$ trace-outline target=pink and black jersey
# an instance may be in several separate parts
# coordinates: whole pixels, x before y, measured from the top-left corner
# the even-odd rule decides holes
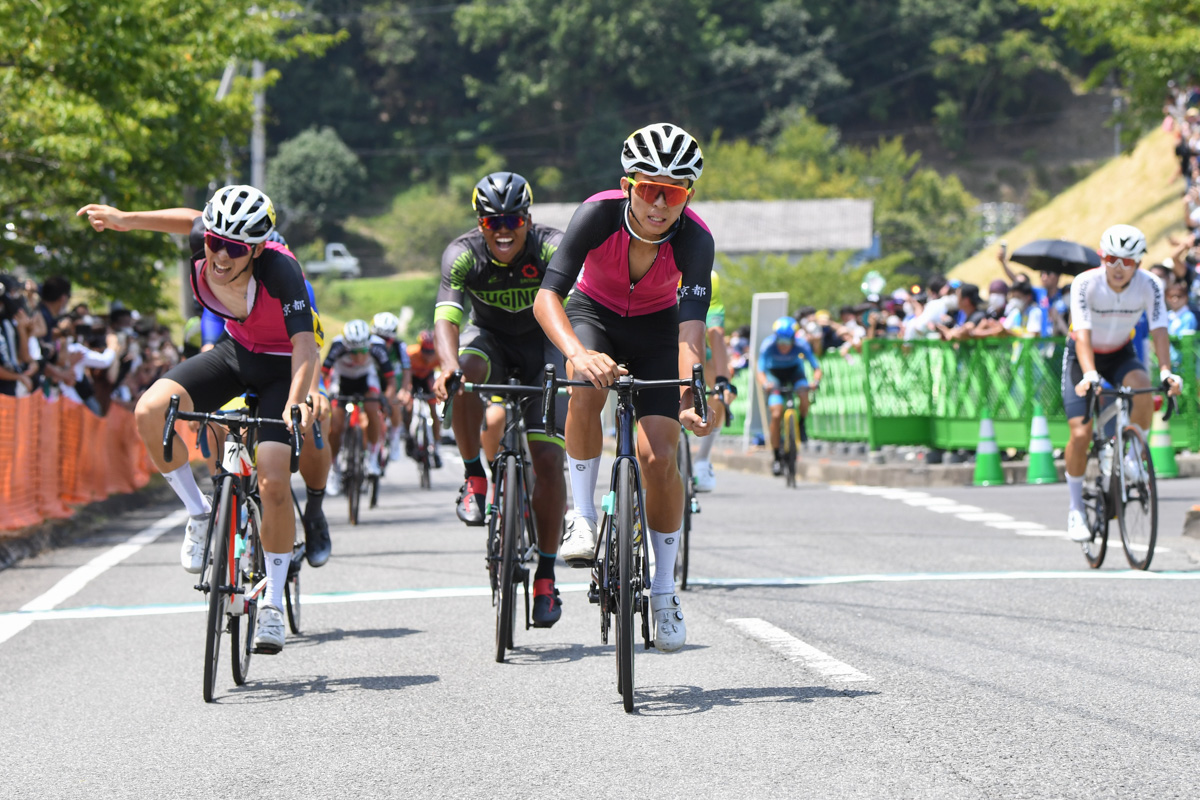
[[[542,286],[565,298],[578,281],[577,291],[622,316],[640,316],[664,310],[678,304],[680,321],[705,320],[711,296],[711,278],[715,249],[713,236],[702,220],[689,207],[680,218],[676,235],[659,246],[657,257],[648,272],[636,282],[631,281],[628,256],[631,239],[625,220],[628,202],[620,190],[609,190],[590,197],[576,210],[557,250],[552,257]]]
[[[225,329],[236,342],[252,352],[288,356],[292,355],[291,337],[302,332],[312,332],[320,338],[319,320],[312,307],[302,270],[297,260],[287,247],[277,242],[265,242],[265,251],[253,262],[253,273],[247,289],[248,316],[243,320],[236,318],[214,295],[208,285],[205,274],[204,225],[200,216],[193,223],[189,241],[192,254],[191,284],[194,295],[201,305],[224,320]]]

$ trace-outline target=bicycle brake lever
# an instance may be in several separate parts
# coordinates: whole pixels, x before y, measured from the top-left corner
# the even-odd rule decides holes
[[[292,404],[291,409],[292,433],[292,441],[290,465],[290,472],[293,473],[297,472],[299,465],[299,460],[302,444],[301,420],[302,418],[299,404]]]
[[[324,448],[324,442],[319,421],[315,418],[312,427],[315,447],[319,450]],[[314,405],[311,394],[306,397],[306,403],[311,411]]]
[[[173,460],[174,426],[180,402],[180,395],[172,395],[170,401],[165,422],[163,436],[163,446],[164,460],[168,463]]]
[[[706,387],[704,382],[703,367],[701,364],[694,364],[692,370],[692,380],[693,402],[694,409],[701,418],[702,423],[707,424],[708,420],[708,412],[706,392]]]
[[[551,364],[546,364],[544,374],[543,397],[543,424],[548,431],[556,418],[556,368]]]
[[[446,383],[447,397],[443,407],[442,423],[443,427],[451,427],[453,400],[463,382],[463,374],[461,369],[455,371],[451,376]]]

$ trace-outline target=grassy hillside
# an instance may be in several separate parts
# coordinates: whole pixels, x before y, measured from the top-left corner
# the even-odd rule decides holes
[[[1170,234],[1178,236],[1184,232],[1182,205],[1183,180],[1170,177],[1178,172],[1173,137],[1160,129],[1146,136],[1131,154],[1115,158],[1032,214],[1004,236],[1011,251],[1032,240],[1043,238],[1065,238],[1096,247],[1103,231],[1112,224],[1126,223],[1138,226],[1146,235],[1150,244],[1144,265],[1160,262],[1173,252],[1166,238]],[[992,245],[955,267],[949,276],[985,287],[994,279],[1005,277],[996,259],[996,246]]]

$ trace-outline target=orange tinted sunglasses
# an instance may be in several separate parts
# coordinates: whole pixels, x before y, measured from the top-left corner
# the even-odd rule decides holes
[[[1133,269],[1137,267],[1139,263],[1139,259],[1114,256],[1105,254],[1101,256],[1102,262],[1107,266],[1119,266],[1128,269]]]
[[[648,181],[638,181],[628,178],[632,192],[648,203],[653,204],[661,193],[667,206],[675,206],[683,204],[688,198],[690,191],[689,187]]]

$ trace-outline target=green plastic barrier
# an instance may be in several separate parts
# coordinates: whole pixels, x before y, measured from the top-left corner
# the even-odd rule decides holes
[[[1047,416],[1052,444],[1062,448],[1069,437],[1060,391],[1065,338],[1030,339],[995,338],[960,342],[865,340],[861,353],[826,353],[821,360],[824,377],[814,397],[807,424],[811,437],[839,441],[866,441],[873,449],[883,445],[921,445],[946,449],[973,449],[977,443],[980,420],[987,414],[994,421],[997,444],[1003,448],[1027,448],[1035,404],[1040,404]],[[1185,382],[1177,414],[1170,423],[1174,448],[1200,451],[1200,416],[1197,412],[1197,365],[1194,335],[1171,339],[1180,356],[1179,373]],[[1159,367],[1151,352],[1150,374],[1156,378]]]

